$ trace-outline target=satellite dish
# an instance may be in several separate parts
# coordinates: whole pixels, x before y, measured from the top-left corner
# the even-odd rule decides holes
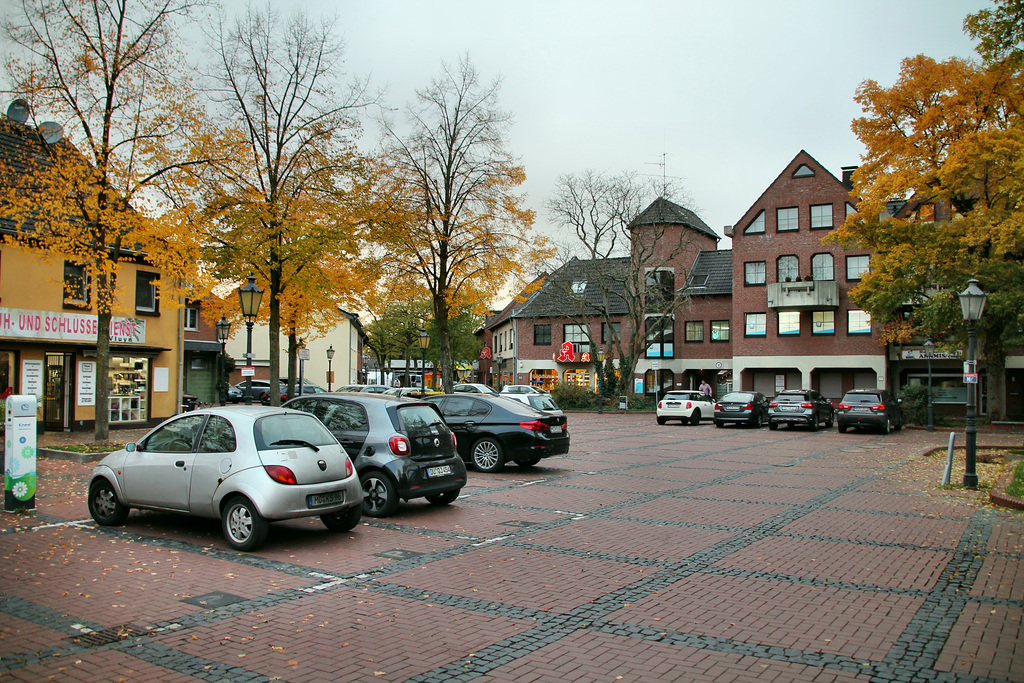
[[[25,124],[29,116],[29,105],[24,99],[17,99],[11,103],[7,111],[7,118],[19,124]]]
[[[63,135],[63,130],[61,125],[52,121],[47,121],[39,125],[38,131],[47,144],[54,144],[60,141]]]

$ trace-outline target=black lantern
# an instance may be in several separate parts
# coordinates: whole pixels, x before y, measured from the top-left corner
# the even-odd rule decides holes
[[[421,328],[418,337],[418,342],[421,349],[421,397],[425,397],[425,355],[426,351],[429,346],[430,338],[426,330]]]
[[[976,421],[978,376],[975,355],[976,324],[983,314],[987,296],[980,288],[977,279],[971,279],[966,289],[958,295],[960,300],[964,322],[968,328],[968,355],[965,379],[968,385],[968,395],[966,411],[966,427],[965,470],[963,485],[969,488],[976,488],[979,481],[976,469]]]
[[[332,345],[327,349],[326,353],[328,361],[328,374],[327,379],[328,387],[328,391],[331,391],[332,380],[333,378],[332,366],[332,362],[335,352]]]
[[[224,374],[225,360],[225,345],[231,334],[231,326],[223,314],[221,319],[215,324],[217,339],[221,347],[221,351],[217,376],[217,380],[218,392],[220,396],[220,406],[226,405],[226,391]]]
[[[256,285],[254,276],[250,275],[246,284],[238,289],[241,311],[246,323],[247,331],[247,342],[245,358],[246,360],[247,372],[252,373],[252,329],[260,307],[263,291]],[[245,399],[245,405],[252,405],[251,384],[252,377],[250,373],[246,376]]]

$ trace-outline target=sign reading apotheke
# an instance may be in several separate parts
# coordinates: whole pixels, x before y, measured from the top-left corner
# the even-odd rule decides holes
[[[94,315],[47,311],[5,308],[0,308],[0,336],[37,339],[49,339],[71,341],[96,341],[98,327],[98,317]],[[145,343],[145,320],[134,318],[125,318],[113,317],[110,326],[110,341],[118,343]]]

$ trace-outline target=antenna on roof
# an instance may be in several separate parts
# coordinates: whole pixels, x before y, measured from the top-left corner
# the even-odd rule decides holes
[[[47,121],[39,125],[38,130],[46,143],[51,145],[60,141],[63,136],[63,129],[61,125],[52,121]]]
[[[660,162],[645,162],[649,165],[661,166],[661,187],[660,196],[667,199],[668,193],[668,179],[670,178],[674,180],[681,178],[674,176],[667,176],[667,152],[663,152],[660,156],[661,160]],[[648,175],[647,177],[657,177]]]
[[[19,124],[25,124],[28,119],[29,113],[29,105],[24,99],[15,99],[10,105],[7,111],[7,118]]]

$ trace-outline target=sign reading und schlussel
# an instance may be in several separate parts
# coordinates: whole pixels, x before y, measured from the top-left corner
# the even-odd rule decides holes
[[[47,311],[5,308],[0,308],[0,336],[35,339],[47,339],[71,341],[96,341],[98,329],[98,317],[94,315]],[[146,334],[144,319],[113,317],[110,324],[110,341],[118,343],[144,343]]]

